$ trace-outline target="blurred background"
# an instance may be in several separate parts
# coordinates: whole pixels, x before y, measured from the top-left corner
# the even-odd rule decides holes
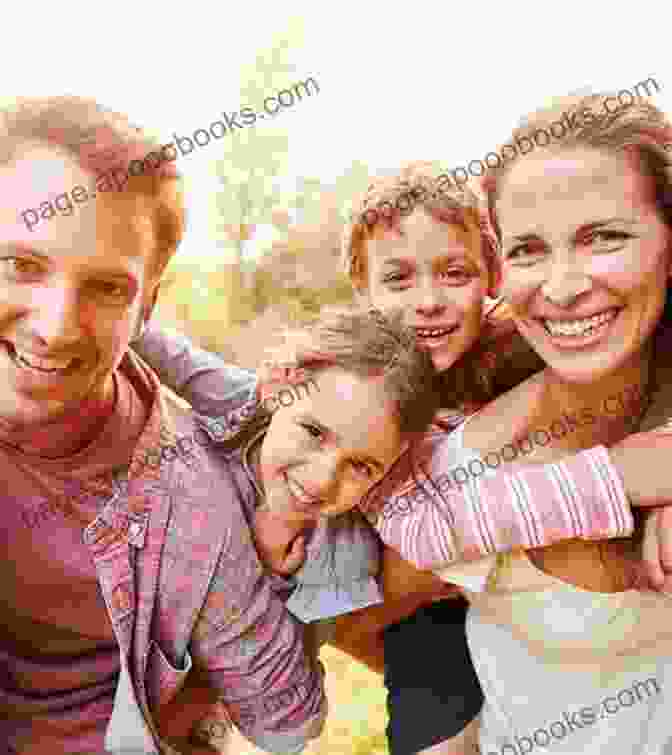
[[[15,4],[3,9],[4,37],[0,55],[5,84],[0,97],[37,94],[88,94],[152,128],[164,143],[187,136],[247,106],[260,114],[265,98],[305,83],[288,107],[177,158],[187,180],[190,220],[186,239],[170,266],[156,318],[182,330],[200,344],[246,367],[257,367],[279,329],[298,324],[325,306],[350,302],[350,285],[337,267],[341,233],[353,194],[366,188],[369,176],[410,159],[436,160],[450,169],[483,157],[504,140],[521,115],[555,96],[586,88],[628,88],[653,76],[661,87],[653,100],[667,111],[672,103],[672,75],[668,60],[668,14],[663,4],[642,0],[633,8],[568,0],[554,7],[526,1],[502,4],[449,3],[418,0],[412,3],[366,4],[352,0],[329,4],[296,0],[237,3],[163,3],[158,0],[117,0],[111,5],[72,0],[66,5],[48,2]],[[386,753],[383,679],[333,649],[323,650],[331,711],[324,735],[306,751],[311,755],[374,755]],[[231,750],[239,755],[259,752],[241,740]]]

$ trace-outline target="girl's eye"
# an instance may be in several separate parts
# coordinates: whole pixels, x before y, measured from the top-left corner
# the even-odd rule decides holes
[[[383,276],[383,283],[398,283],[406,279],[406,275],[402,273],[391,273]]]
[[[359,474],[366,477],[367,479],[371,479],[374,475],[374,470],[371,465],[365,462],[355,461],[357,460],[351,460],[350,464],[355,471]]]

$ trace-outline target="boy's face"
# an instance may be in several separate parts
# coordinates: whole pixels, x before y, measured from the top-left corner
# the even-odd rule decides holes
[[[402,235],[382,227],[376,229],[374,238],[366,242],[368,281],[367,299],[370,305],[383,311],[395,308],[404,310],[404,322],[415,330],[418,344],[430,352],[435,366],[440,371],[446,370],[474,345],[481,333],[484,298],[488,289],[488,272],[481,250],[481,238],[479,228],[471,224],[465,229],[458,225],[437,221],[420,208],[401,220]]]
[[[8,428],[32,426],[56,418],[86,399],[104,398],[110,390],[112,372],[119,364],[153,299],[155,286],[148,276],[155,241],[151,224],[132,211],[135,199],[124,196],[97,199],[79,207],[78,214],[56,216],[28,229],[20,216],[25,207],[38,207],[42,201],[77,185],[93,188],[95,178],[83,171],[73,158],[51,146],[28,143],[11,163],[0,166],[1,225],[0,240],[0,423]]]

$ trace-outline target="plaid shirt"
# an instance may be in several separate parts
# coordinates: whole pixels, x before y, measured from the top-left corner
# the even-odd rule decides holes
[[[158,734],[152,715],[179,692],[192,668],[203,672],[241,732],[258,746],[273,752],[298,752],[321,731],[326,711],[321,669],[305,656],[300,624],[285,609],[257,557],[244,509],[253,493],[231,457],[216,446],[222,438],[194,412],[169,405],[156,378],[130,351],[120,369],[151,384],[156,392],[150,418],[136,445],[128,472],[116,482],[114,496],[102,503],[100,515],[85,529],[84,538],[90,550],[121,654],[121,671],[112,715],[106,734],[106,749],[117,754],[172,752]],[[241,391],[241,401],[249,394],[249,383]]]

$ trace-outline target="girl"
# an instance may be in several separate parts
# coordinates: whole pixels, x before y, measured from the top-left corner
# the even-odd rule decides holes
[[[616,444],[632,431],[652,428],[672,410],[672,395],[666,381],[670,333],[668,280],[672,272],[670,183],[664,149],[672,131],[661,112],[641,100],[626,110],[596,117],[593,112],[602,97],[569,100],[534,115],[513,137],[531,136],[568,109],[583,114],[583,126],[553,147],[499,168],[487,183],[489,211],[502,245],[504,295],[520,333],[549,366],[477,413],[457,433],[435,440],[425,454],[431,459],[418,482],[428,488],[423,503],[402,509],[385,479],[368,504],[379,511],[375,523],[382,538],[421,568],[439,569],[452,559],[453,538],[461,534],[448,517],[454,511],[429,487],[452,467],[475,469],[484,479],[503,462],[547,462],[588,446]],[[453,567],[440,570],[444,579],[462,584],[472,603],[468,625],[469,645],[487,700],[481,719],[480,745],[486,752],[529,751],[536,745],[556,752],[603,751],[662,753],[669,739],[663,708],[671,673],[667,657],[672,646],[671,607],[667,596],[637,592],[633,539],[602,544],[570,543],[530,553],[485,559],[469,569]],[[669,500],[670,485],[655,463],[669,458],[669,436],[659,435],[655,443],[641,437],[622,442],[612,457],[619,464],[630,451],[641,465],[643,447],[649,456],[636,484],[649,477],[649,503],[656,495]],[[532,541],[539,523],[530,504],[538,490],[510,487],[520,509],[521,540]],[[481,516],[473,478],[462,483],[474,502],[463,516]],[[578,516],[571,488],[566,488],[566,511]],[[527,443],[539,428],[548,428],[545,442]],[[634,466],[620,467],[630,493]],[[657,692],[645,700],[639,693],[643,683]],[[560,417],[574,417],[574,423],[558,424]],[[507,446],[514,450],[509,459],[501,452]]]

